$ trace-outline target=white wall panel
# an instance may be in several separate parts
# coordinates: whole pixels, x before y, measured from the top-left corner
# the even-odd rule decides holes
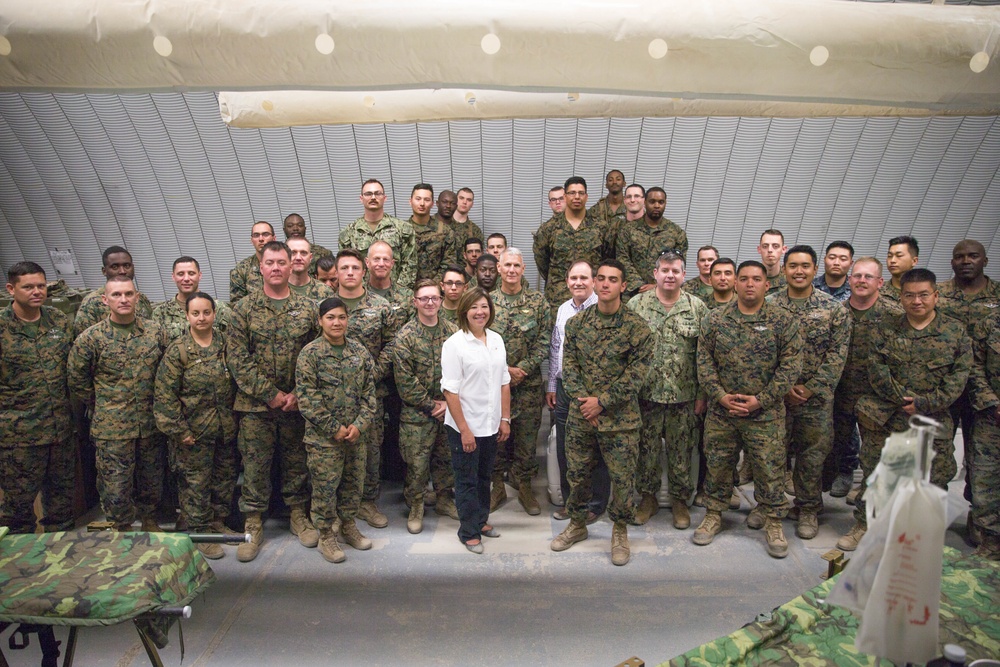
[[[304,201],[301,207],[297,208],[293,205],[282,210],[282,220],[290,214],[295,213],[302,215],[307,224],[307,238],[329,249],[336,248],[339,231],[336,203],[338,193],[332,179],[332,167],[330,163],[321,127],[316,126],[291,128],[291,137],[301,174]],[[342,194],[346,198],[357,194],[353,189]],[[285,238],[282,233],[278,238]]]
[[[448,136],[455,190],[466,186],[474,191],[474,204],[468,216],[481,227],[486,235],[492,232],[489,221],[483,218],[483,168],[480,126],[479,121],[456,121],[448,123]]]
[[[670,142],[666,155],[667,159],[665,192],[667,192],[667,207],[665,215],[684,228],[689,228],[700,223],[691,218],[692,197],[695,190],[700,152],[708,122],[708,118],[688,117],[674,119]],[[736,237],[735,230],[729,229],[721,232],[723,236]],[[720,236],[720,228],[716,225],[714,236]]]
[[[332,231],[333,239],[330,246],[321,241],[329,236],[317,236],[316,240],[329,249],[334,250],[338,247],[339,232],[357,218],[362,216],[364,211],[360,198],[363,182],[370,178],[376,178],[384,184],[387,180],[388,168],[387,163],[381,172],[363,173],[357,142],[352,126],[322,126],[321,130],[322,144],[329,165],[331,181],[335,196],[333,214],[336,225]]]
[[[756,173],[769,132],[770,120],[765,118],[740,118],[735,126],[727,124],[728,128],[734,130],[731,150],[726,158],[724,179],[717,206],[716,219],[713,224],[689,226],[687,231],[690,244],[688,260],[692,269],[688,272],[691,276],[697,257],[697,248],[707,244],[716,245],[725,256],[738,254],[746,222],[746,214],[756,181]],[[715,230],[720,227],[735,232],[724,236],[725,252],[716,244]],[[755,234],[751,233],[749,238],[756,246]]]
[[[533,232],[538,228],[536,200],[534,196],[542,177],[544,120],[538,119],[520,119],[513,122],[512,203],[513,224],[511,233],[508,237],[509,244],[521,250],[524,257],[525,275],[532,286],[537,288],[541,286],[532,250],[533,242]]]
[[[685,227],[692,245],[696,249],[713,237],[713,230],[722,230],[722,237],[731,240],[738,237],[742,228],[742,216],[726,215],[735,213],[736,205],[742,198],[737,192],[735,206],[720,210],[720,204],[739,124],[739,118],[708,118],[700,144],[678,142],[676,131],[672,155],[678,155],[681,145],[689,160],[696,163],[692,171],[694,177],[689,209]],[[692,253],[688,253],[688,261],[694,266]],[[742,189],[734,184],[734,190]]]

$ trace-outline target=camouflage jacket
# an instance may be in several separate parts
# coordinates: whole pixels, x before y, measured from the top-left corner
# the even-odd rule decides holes
[[[257,255],[253,254],[237,263],[235,267],[230,271],[230,305],[234,305],[253,291],[261,289],[263,285],[263,277],[260,271],[260,264]]]
[[[186,314],[185,306],[179,303],[174,297],[169,300],[158,304],[154,307],[151,318],[166,332],[169,341],[173,341],[187,333],[190,327]],[[216,319],[214,327],[217,331],[225,331],[232,316],[232,312],[227,303],[216,301]]]
[[[1000,283],[987,278],[987,286],[975,295],[968,295],[955,286],[954,280],[949,280],[938,285],[939,296],[938,311],[965,324],[970,337],[977,322],[995,317],[1000,313]]]
[[[798,320],[800,333],[803,342],[800,374],[793,384],[802,384],[814,395],[808,400],[814,403],[832,401],[846,361],[850,341],[851,323],[845,307],[831,296],[817,289],[803,302],[799,303],[789,297],[787,289],[766,298],[772,303],[786,309]]]
[[[370,284],[366,284],[366,290],[372,293],[382,297],[388,301],[392,310],[394,322],[394,328],[397,330],[415,316],[415,309],[412,302],[413,296],[413,291],[408,288],[392,283],[390,289],[384,293],[371,287]]]
[[[305,286],[296,286],[289,283],[289,287],[291,291],[299,295],[311,299],[317,306],[325,299],[337,296],[336,292],[324,283],[313,277]]]
[[[845,279],[844,283],[840,287],[834,288],[830,287],[826,282],[825,275],[818,275],[812,283],[815,288],[829,295],[839,302],[844,303],[850,299],[851,295],[850,281]]]
[[[343,347],[337,348],[321,336],[306,346],[299,355],[296,370],[296,382],[300,411],[305,420],[304,442],[315,445],[333,446],[335,435],[341,426],[354,425],[364,436],[372,425],[376,410],[376,396],[373,360],[361,343],[348,337]]]
[[[234,409],[241,412],[264,412],[269,410],[267,403],[274,399],[280,391],[295,392],[295,365],[299,352],[319,334],[318,309],[313,301],[292,292],[279,309],[260,288],[251,293],[234,306],[232,321],[227,331],[228,345],[227,364],[238,386]]]
[[[86,329],[102,320],[107,319],[110,314],[110,308],[104,304],[102,298],[105,292],[106,287],[102,286],[83,298],[77,311],[73,325],[74,336],[78,337]],[[151,318],[153,309],[151,303],[145,295],[139,292],[139,298],[135,311],[136,317]]]
[[[67,382],[67,360],[73,341],[69,319],[65,314],[50,306],[42,306],[40,321],[27,324],[17,318],[11,305],[0,310],[0,448],[46,445],[59,442],[72,434],[71,414]]]
[[[879,289],[880,298],[885,298],[900,304],[901,290],[892,284],[891,280],[884,283],[882,288]]]
[[[458,222],[453,219],[451,226],[454,232],[458,247],[458,252],[456,258],[457,263],[460,267],[465,265],[464,250],[465,241],[470,238],[475,238],[480,240],[484,245],[485,251],[485,237],[482,229],[476,223],[469,219],[464,222]]]
[[[993,408],[1000,404],[1000,314],[977,322],[973,330],[974,365],[970,375],[971,400],[975,410]]]
[[[903,314],[899,303],[879,297],[868,310],[858,310],[852,307],[849,302],[845,306],[852,324],[849,347],[841,379],[837,387],[835,397],[838,411],[854,414],[854,404],[862,395],[871,393],[871,386],[869,378],[869,368],[878,348],[882,343],[882,328],[887,320]]]
[[[682,290],[699,298],[708,305],[709,300],[714,300],[713,296],[714,291],[711,285],[707,285],[701,281],[701,277],[697,275],[682,284]]]
[[[426,326],[415,318],[403,326],[396,335],[392,349],[392,362],[397,390],[403,402],[401,421],[411,423],[427,422],[434,407],[434,400],[444,400],[440,387],[442,347],[445,341],[458,330],[457,325],[440,316],[435,327]]]
[[[736,298],[735,291],[731,296],[730,300],[725,302],[719,302],[714,299],[714,290],[704,301],[705,304],[709,311],[712,311],[729,305],[735,302]]]
[[[498,289],[492,293],[495,306],[496,315],[491,328],[503,337],[506,349],[508,366],[514,366],[526,372],[527,376],[519,385],[511,387],[514,391],[529,387],[540,387],[542,383],[541,363],[548,358],[549,347],[553,325],[552,309],[539,291],[521,288],[517,295],[509,295]]]
[[[881,331],[883,341],[869,362],[872,393],[861,397],[856,404],[857,415],[865,417],[878,424],[885,424],[902,406],[904,396],[913,397],[917,412],[928,416],[947,417],[947,410],[962,394],[970,373],[973,359],[970,339],[963,324],[938,312],[933,321],[921,330],[913,329],[905,315],[887,319]]]
[[[628,302],[627,306],[638,314],[649,324],[656,342],[649,375],[641,394],[642,399],[664,404],[690,402],[700,397],[697,373],[697,349],[701,322],[708,313],[708,309],[700,299],[682,291],[678,300],[668,311],[660,302],[654,289],[638,295]]]
[[[717,415],[728,416],[719,401],[726,394],[755,395],[762,408],[745,418],[755,421],[770,421],[784,415],[784,398],[800,374],[803,343],[797,319],[787,310],[765,301],[758,312],[749,316],[741,313],[735,299],[731,304],[711,311],[702,322],[698,353],[698,379]]]
[[[457,324],[457,309],[453,310],[449,310],[443,307],[439,311],[439,317],[447,320],[453,323]]]
[[[157,427],[166,435],[179,441],[191,436],[199,441],[220,438],[229,441],[236,438],[236,424],[233,409],[236,387],[227,365],[227,343],[225,334],[215,331],[212,343],[203,349],[188,332],[172,342],[165,351],[156,373],[154,396],[154,411]]]
[[[580,225],[575,231],[566,218],[564,213],[559,213],[546,222],[534,233],[533,250],[539,274],[545,281],[545,298],[550,303],[561,304],[571,296],[566,281],[568,271],[573,261],[584,260],[595,266],[609,254],[608,224],[604,219],[589,211]]]
[[[657,225],[651,227],[644,216],[638,220],[621,223],[617,231],[616,256],[625,268],[626,280],[629,293],[635,293],[642,284],[654,284],[653,274],[659,255],[666,250],[675,250],[683,256],[687,254],[688,240],[685,232],[677,225],[664,217]]]
[[[427,224],[417,224],[411,215],[408,221],[414,231],[417,261],[416,274],[416,280],[429,279],[440,282],[445,268],[452,264],[453,258],[460,254],[459,243],[451,225],[445,223],[433,215]]]
[[[366,253],[371,244],[379,240],[384,241],[389,244],[393,251],[395,263],[392,273],[392,281],[412,289],[416,279],[416,267],[417,261],[415,233],[410,224],[385,213],[374,230],[362,216],[341,231],[339,237],[339,245],[340,249],[351,248]]]
[[[782,291],[787,288],[787,279],[784,273],[782,272],[776,276],[766,278],[769,282],[770,286],[767,293],[768,296]]]
[[[583,420],[577,398],[596,396],[604,410],[598,417],[598,432],[611,432],[637,429],[641,427],[641,417],[638,400],[649,370],[656,343],[648,325],[641,317],[623,305],[612,315],[602,315],[596,305],[570,317],[565,326],[562,379],[564,389],[570,398],[568,423]]]
[[[149,437],[157,433],[153,412],[154,384],[156,367],[168,342],[164,331],[153,321],[137,317],[131,332],[120,328],[107,319],[88,329],[76,340],[68,358],[68,383],[72,395],[94,406],[90,435],[95,439],[118,440]]]
[[[617,250],[617,246],[616,239],[621,229],[626,223],[627,210],[625,209],[624,202],[615,209],[612,209],[606,196],[598,200],[587,212],[605,221],[607,229],[607,243],[606,256],[610,258],[615,258]]]
[[[391,371],[391,351],[390,347],[396,332],[396,322],[391,304],[385,299],[367,290],[364,295],[354,308],[349,307],[347,336],[363,345],[368,351],[375,363],[375,384],[383,383]],[[384,395],[384,387],[379,388],[380,395]]]

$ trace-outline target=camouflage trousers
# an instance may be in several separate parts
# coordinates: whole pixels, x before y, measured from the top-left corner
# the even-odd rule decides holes
[[[974,418],[971,439],[975,452],[975,465],[971,468],[972,504],[973,521],[985,533],[1000,537],[1000,428],[994,418],[995,408],[989,408],[976,413]]]
[[[132,523],[135,519],[153,516],[160,501],[165,470],[164,451],[160,437],[149,437],[117,440],[94,439],[96,454],[97,482],[102,507],[108,520],[117,524]]]
[[[608,508],[609,518],[614,522],[633,522],[635,509],[633,496],[640,436],[639,429],[613,432],[600,432],[580,416],[571,412],[568,419],[565,445],[567,462],[567,478],[570,488],[570,493],[565,505],[568,512],[573,521],[580,524],[585,523],[592,495],[592,476],[600,454],[606,463],[610,476],[612,493]]]
[[[365,478],[367,447],[362,440],[365,436],[364,432],[359,441],[352,444],[345,441],[330,443],[305,445],[312,488],[311,514],[313,523],[318,529],[332,528],[337,521],[344,523],[354,520],[360,505]]]
[[[376,402],[376,409],[371,427],[366,433],[362,433],[361,437],[366,447],[366,467],[363,488],[363,501],[375,501],[380,495],[381,468],[383,439],[385,430],[385,413],[381,397]],[[398,424],[390,424],[390,428],[398,429]]]
[[[720,512],[728,509],[733,485],[733,472],[736,466],[741,448],[750,467],[754,483],[754,498],[767,517],[780,518],[788,512],[785,506],[784,479],[786,449],[784,445],[785,421],[784,416],[768,421],[756,421],[719,414],[721,407],[712,406],[706,416],[704,433],[707,470],[705,482],[706,509]]]
[[[236,456],[236,441],[227,441],[220,437],[203,436],[190,446],[176,442],[172,443],[173,458],[177,468],[178,495],[181,509],[193,531],[203,531],[207,529],[213,520],[223,520],[229,515],[231,502],[238,475]]]
[[[823,509],[822,488],[822,479],[824,464],[833,447],[833,404],[829,401],[824,401],[815,396],[802,405],[786,406],[786,423],[785,442],[788,453],[794,457],[792,476],[796,494],[794,504],[804,510],[817,513]]]
[[[304,442],[304,420],[300,413],[271,410],[267,412],[241,412],[237,444],[243,461],[244,475],[240,508],[244,512],[263,512],[268,510],[271,494],[271,474],[273,461],[277,460],[280,469],[281,491],[284,502],[290,507],[304,504],[309,500],[308,487],[308,470]]]
[[[535,378],[531,378],[526,383],[511,389],[511,432],[506,442],[498,443],[498,449],[494,467],[494,477],[506,474],[511,481],[529,481],[537,475],[539,466],[536,455],[538,434],[541,426],[543,398],[544,394],[541,383]]]
[[[667,467],[668,490],[671,497],[687,502],[692,492],[690,476],[692,454],[697,448],[699,424],[694,411],[694,401],[670,404],[639,400],[642,417],[642,426],[636,473],[636,490],[641,494],[656,494],[660,491],[662,476],[662,451],[661,438],[665,443]]]
[[[429,417],[421,422],[400,422],[400,451],[406,466],[404,485],[404,497],[411,507],[422,502],[425,489],[429,480],[432,480],[435,493],[454,488],[454,476],[451,466],[451,455],[443,422]]]
[[[73,503],[74,487],[76,476],[76,455],[75,440],[72,436],[59,442],[40,446],[0,447],[0,489],[4,490],[0,507],[0,525],[9,527],[12,533],[33,533],[35,528],[34,501],[37,494],[41,491],[43,515],[41,522],[47,531],[67,530],[72,528],[74,523]]]
[[[855,501],[854,519],[863,525],[867,525],[865,495],[867,480],[879,462],[886,439],[894,432],[906,432],[909,428],[908,415],[898,410],[884,425],[878,425],[859,415],[858,422],[861,435],[860,462],[862,473],[861,490]],[[947,490],[948,484],[957,474],[957,463],[954,457],[954,448],[952,422],[948,412],[932,414],[928,416],[942,423],[942,432],[948,435],[943,438],[934,438],[933,448],[936,455],[932,461],[930,479],[931,483]]]

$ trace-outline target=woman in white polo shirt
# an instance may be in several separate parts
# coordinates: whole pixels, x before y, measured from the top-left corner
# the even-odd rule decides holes
[[[460,330],[444,342],[442,349],[442,389],[447,406],[445,423],[455,477],[455,498],[460,520],[459,538],[470,552],[483,554],[482,537],[499,537],[500,533],[488,523],[491,478],[498,442],[504,442],[510,434],[510,377],[507,367],[505,346],[501,336],[488,328],[494,320],[495,310],[488,293],[480,287],[466,290],[458,302],[456,317]]]

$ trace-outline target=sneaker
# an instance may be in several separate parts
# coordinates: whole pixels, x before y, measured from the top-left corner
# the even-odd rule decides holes
[[[358,528],[356,522],[352,520],[344,522],[341,528],[340,533],[344,539],[345,543],[357,550],[368,550],[372,548],[372,541],[361,533]]]
[[[504,482],[502,477],[494,477],[492,481],[492,485],[490,501],[490,512],[496,512],[503,504],[507,500],[507,496]]]
[[[710,544],[721,530],[722,526],[721,517],[721,513],[716,511],[708,510],[702,522],[695,531],[692,540],[694,544],[702,546]]]
[[[676,529],[683,530],[689,528],[691,522],[689,509],[683,500],[675,498],[672,505],[673,521],[673,525]]]
[[[316,547],[319,541],[319,534],[306,513],[303,506],[295,506],[291,508],[290,519],[290,531],[293,535],[297,536],[301,545],[307,548],[312,548]]]
[[[528,515],[535,516],[541,514],[541,509],[539,504],[533,493],[530,480],[522,480],[519,486],[518,500]]]
[[[407,529],[410,534],[419,534],[422,530],[423,526],[424,506],[421,504],[414,504],[410,509],[407,521]]]
[[[571,522],[550,544],[551,550],[558,552],[566,550],[576,543],[587,539],[589,535],[586,526]]]
[[[765,534],[767,546],[767,553],[774,558],[783,558],[787,556],[788,544],[783,532],[781,520],[773,518],[767,518],[765,524]]]
[[[794,497],[796,495],[795,490],[793,479],[793,475],[791,470],[787,470],[785,474],[784,481],[784,491],[786,494]]]
[[[740,509],[742,501],[742,496],[739,491],[737,487],[733,487],[732,494],[729,503],[729,510],[736,510]]]
[[[853,487],[851,491],[847,494],[846,499],[846,503],[850,505],[855,505],[857,499],[861,492],[861,488],[860,484]]]
[[[204,557],[210,559],[215,560],[223,558],[225,554],[221,545],[216,543],[197,543],[197,547]]]
[[[366,522],[370,526],[378,529],[385,528],[388,524],[388,518],[379,509],[374,501],[362,501],[356,517]]]
[[[837,498],[846,497],[851,490],[853,485],[853,473],[840,473],[834,480],[831,487],[830,495]]]
[[[659,506],[655,494],[644,493],[635,514],[634,521],[634,525],[644,525],[654,515],[658,512]]]
[[[841,537],[836,544],[837,549],[844,551],[854,551],[857,547],[860,541],[866,532],[867,528],[866,525],[856,521],[848,533]]]
[[[697,493],[693,502],[693,506],[703,508],[707,505],[705,505],[706,498],[705,493],[702,491]]]
[[[320,537],[318,545],[319,551],[324,559],[331,563],[340,563],[346,560],[346,555],[339,543],[337,537],[337,533],[330,529],[323,529],[320,533]]]
[[[141,521],[141,531],[146,532],[163,532],[163,530],[154,517],[144,517]]]
[[[630,559],[630,547],[628,539],[626,523],[622,522],[616,522],[613,528],[611,548],[612,563],[617,566],[622,566],[628,563]]]
[[[763,510],[759,504],[751,510],[746,519],[746,525],[753,530],[758,530],[764,527],[765,523],[765,516]]]
[[[448,494],[442,492],[436,495],[436,500],[434,504],[434,510],[436,514],[443,516],[447,516],[452,519],[459,520],[459,514],[454,499]]]
[[[818,532],[818,519],[816,513],[809,511],[800,509],[796,529],[796,535],[802,539],[806,540],[814,538]]]

